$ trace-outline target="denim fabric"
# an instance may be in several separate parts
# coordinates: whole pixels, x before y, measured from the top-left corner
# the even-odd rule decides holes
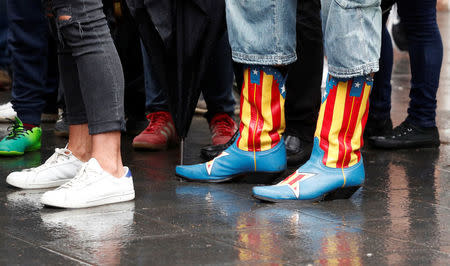
[[[8,67],[10,63],[10,59],[7,48],[8,23],[7,20],[6,4],[6,0],[0,0],[0,69]]]
[[[230,49],[227,38],[227,34],[224,34],[222,38],[218,41],[218,44],[214,51],[210,61],[210,66],[206,71],[202,89],[203,96],[207,105],[208,112],[205,115],[208,121],[217,113],[226,113],[233,117],[235,102],[232,93],[233,71]],[[148,55],[143,47],[143,58],[146,100],[146,109],[148,112],[167,111],[168,107],[167,95],[162,89],[151,68]]]
[[[443,56],[443,49],[441,37],[436,19],[436,0],[399,0],[397,3],[399,15],[407,36],[412,78],[411,79],[410,104],[408,110],[408,116],[406,120],[413,124],[424,127],[434,127],[436,124],[435,120],[436,112],[436,95],[439,84],[440,74]],[[392,61],[389,59],[385,59],[385,56],[390,57],[392,52],[392,47],[388,45],[383,46],[382,61],[386,60],[391,64],[383,71],[384,75],[379,75],[376,79],[380,79],[375,85],[371,97],[371,107],[370,116],[374,118],[386,118],[390,117],[391,95],[390,79],[392,71]],[[389,37],[385,32],[383,44],[391,43]]]
[[[43,11],[40,0],[7,0],[7,10],[9,26],[8,46],[11,56],[11,66],[13,73],[12,102],[14,108],[22,122],[30,124],[39,125],[41,121],[41,115],[47,103],[54,106],[58,85],[58,79],[56,55],[56,50],[51,48],[53,41],[50,37],[48,27],[48,23]]]
[[[285,65],[296,61],[295,44],[295,13],[297,0],[251,0],[247,1],[233,0],[226,0],[227,20],[230,43],[232,50],[233,60],[239,63],[273,65]],[[377,71],[381,42],[381,17],[380,0],[322,0],[322,24],[325,41],[325,50],[328,60],[330,74],[336,77],[347,78],[364,75]]]
[[[378,71],[379,67],[379,59],[381,47],[381,10],[380,6],[381,0],[322,0],[322,24],[325,42],[324,43],[325,52],[328,62],[328,71],[330,75],[340,78],[347,78],[366,75]]]
[[[144,76],[145,94],[146,101],[145,102],[146,111],[150,112],[164,111],[168,111],[168,104],[167,95],[161,87],[156,77],[156,75],[153,71],[151,67],[149,56],[141,40],[141,47],[143,59]]]
[[[120,60],[112,40],[105,16],[103,12],[101,0],[75,0],[71,1],[59,0],[49,0],[48,3],[53,15],[51,26],[59,41],[59,62],[61,82],[64,89],[65,99],[69,124],[88,124],[90,134],[96,134],[113,131],[125,130],[124,109],[124,79]],[[60,19],[60,16],[70,16],[70,19]]]
[[[439,85],[440,75],[443,57],[443,46],[441,37],[436,18],[436,0],[399,0],[397,4],[399,16],[404,25],[408,41],[408,46],[412,78],[411,79],[410,102],[408,110],[408,114],[407,121],[414,124],[425,127],[434,127],[436,124],[435,120],[436,112],[436,96]]]
[[[247,64],[270,65],[286,65],[295,62],[297,58],[296,51],[296,12],[297,0],[226,0],[226,13],[230,44],[232,51],[232,57],[235,62]]]

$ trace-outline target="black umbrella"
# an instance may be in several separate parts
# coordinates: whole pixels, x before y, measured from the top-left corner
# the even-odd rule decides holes
[[[184,139],[187,135],[193,117],[204,79],[205,72],[209,64],[210,55],[220,39],[226,34],[225,9],[225,1],[197,0],[173,0],[169,1],[153,0],[127,0],[131,12],[135,18],[144,44],[149,54],[152,67],[168,97],[169,109],[173,117],[177,132],[181,139],[181,165],[183,161],[183,149]]]

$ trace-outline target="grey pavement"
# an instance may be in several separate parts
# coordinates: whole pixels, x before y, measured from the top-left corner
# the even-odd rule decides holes
[[[440,148],[387,151],[365,148],[363,153],[366,167],[366,183],[351,199],[317,203],[263,203],[251,198],[251,184],[202,184],[183,182],[174,175],[174,167],[178,162],[179,152],[177,148],[162,152],[150,152],[134,151],[131,147],[132,136],[123,136],[123,149],[124,163],[132,169],[136,191],[136,200],[124,203],[80,210],[68,210],[45,208],[38,201],[44,190],[18,190],[6,185],[5,178],[10,171],[39,165],[53,153],[54,148],[64,146],[66,140],[52,135],[52,124],[44,124],[43,150],[12,158],[0,158],[0,265],[85,264],[112,265],[116,264],[161,265],[247,264],[330,265],[450,265],[450,35],[450,13],[439,13],[439,21],[445,48],[445,54],[438,97],[438,124],[441,137]],[[393,82],[393,103],[392,116],[395,126],[406,117],[410,76],[407,56],[396,51]],[[186,164],[200,162],[199,149],[210,142],[206,120],[195,116],[186,145]],[[7,125],[0,125],[0,135],[5,135]],[[6,100],[7,94],[2,92],[0,98]]]

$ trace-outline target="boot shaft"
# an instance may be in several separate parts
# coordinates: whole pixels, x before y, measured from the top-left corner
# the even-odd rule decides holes
[[[338,79],[330,76],[327,82],[326,90],[322,102],[320,109],[319,116],[315,133],[315,137],[319,139],[319,147],[324,151],[323,164],[329,167],[338,168],[348,167],[357,164],[361,159],[360,149],[363,145],[363,132],[367,119],[369,107],[369,97],[373,82],[372,78],[368,76],[357,77],[349,79]]]
[[[285,75],[273,67],[265,66],[251,66],[244,69],[244,81],[242,87],[240,102],[240,116],[241,120],[239,128],[240,135],[237,142],[238,148],[245,151],[263,151],[268,150],[276,146],[280,141],[285,128],[284,104],[285,102]]]

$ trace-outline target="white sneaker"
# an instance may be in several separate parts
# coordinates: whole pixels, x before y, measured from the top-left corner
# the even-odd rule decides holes
[[[96,159],[92,158],[85,164],[84,164],[75,177],[67,183],[54,190],[44,193],[41,199],[41,203],[45,205],[63,208],[82,208],[127,201],[131,200],[135,198],[135,194],[132,176],[130,171],[127,167],[123,167],[126,174],[118,179],[102,169]]]
[[[5,181],[12,186],[24,189],[29,189],[48,188],[57,187],[67,182],[74,177],[83,164],[84,163],[74,156],[71,151],[65,148],[61,149],[56,148],[54,154],[43,164],[37,167],[23,170],[19,172],[13,172],[8,175]]]
[[[14,120],[17,114],[13,108],[11,102],[8,102],[8,103],[1,105],[0,106],[0,122],[10,122],[10,120]]]

